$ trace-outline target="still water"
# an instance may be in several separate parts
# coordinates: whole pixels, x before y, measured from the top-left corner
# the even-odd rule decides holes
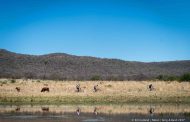
[[[190,122],[190,105],[174,105],[166,104],[162,105],[158,104],[154,105],[145,104],[139,105],[141,104],[127,104],[125,105],[0,105],[0,122]]]

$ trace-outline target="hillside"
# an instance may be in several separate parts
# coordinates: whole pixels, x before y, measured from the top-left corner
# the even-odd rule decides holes
[[[27,78],[44,79],[67,80],[94,80],[98,79],[109,80],[143,80],[152,79],[160,75],[173,75],[178,76],[190,72],[190,60],[184,61],[157,62],[146,63],[142,62],[125,61],[116,59],[107,59],[91,57],[83,56],[78,56],[70,55],[63,53],[56,53],[38,56],[34,55],[29,55],[13,53],[3,49],[0,49],[0,77],[5,78]]]

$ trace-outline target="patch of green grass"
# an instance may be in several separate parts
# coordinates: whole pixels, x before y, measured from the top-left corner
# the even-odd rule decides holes
[[[105,85],[105,87],[111,88],[112,86],[110,83],[109,85]]]
[[[11,83],[15,83],[17,81],[15,79],[11,79],[10,81]]]
[[[4,85],[2,84],[7,84],[9,82],[6,80],[2,80],[4,81],[0,81],[1,84]]]
[[[31,97],[25,96],[27,97],[22,96],[14,97],[1,97],[0,100],[0,104],[8,103],[27,104],[116,104],[135,103],[186,103],[190,104],[190,97],[163,97],[161,100],[160,97],[156,97],[152,96],[148,97],[137,97],[121,96],[117,95],[119,96],[60,96],[42,97],[38,96],[34,97],[35,96]]]

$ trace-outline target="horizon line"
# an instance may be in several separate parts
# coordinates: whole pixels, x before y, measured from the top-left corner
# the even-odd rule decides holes
[[[114,58],[100,57],[96,56],[84,55],[78,55],[62,52],[56,52],[41,54],[33,54],[23,53],[7,50],[9,49],[0,48],[0,51],[5,51],[11,53],[19,54],[23,55],[36,56],[44,56],[54,54],[62,54],[71,56],[84,57],[88,57],[102,59],[103,59],[118,60],[132,62],[148,63],[156,63],[169,62],[184,61],[190,61],[190,59],[180,60],[181,59],[177,60],[170,60],[156,61],[144,61],[130,60],[120,59],[122,58],[118,59],[120,58]]]

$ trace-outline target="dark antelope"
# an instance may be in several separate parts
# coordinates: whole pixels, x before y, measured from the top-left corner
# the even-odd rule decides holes
[[[80,89],[80,84],[77,84],[76,87],[76,91],[79,92],[80,92],[81,88]]]
[[[48,87],[43,87],[41,90],[41,92],[47,92],[45,91],[49,92],[50,91]]]
[[[95,85],[94,88],[94,92],[97,92],[98,90],[98,85]]]
[[[14,88],[18,91],[16,92],[20,92],[20,87],[19,87]]]
[[[150,91],[154,90],[154,88],[152,84],[151,83],[148,87]]]

